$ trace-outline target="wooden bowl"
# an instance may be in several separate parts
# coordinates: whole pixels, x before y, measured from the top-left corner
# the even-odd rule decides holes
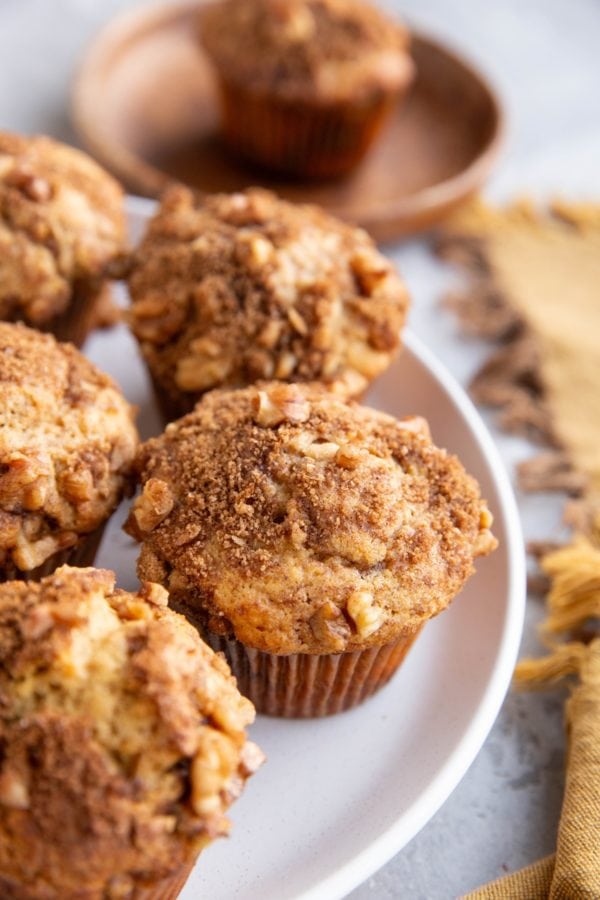
[[[231,191],[259,183],[294,201],[314,201],[340,217],[366,227],[377,239],[388,240],[432,226],[482,184],[497,155],[502,127],[502,114],[497,98],[481,76],[455,54],[425,36],[413,33],[413,52],[418,74],[408,100],[404,101],[366,160],[346,179],[326,182],[288,181],[245,167],[231,157],[219,141],[217,98],[211,67],[197,40],[195,18],[201,0],[142,8],[119,16],[102,31],[87,52],[73,85],[72,113],[75,126],[88,149],[132,191],[156,198],[172,181],[181,181],[202,192]]]

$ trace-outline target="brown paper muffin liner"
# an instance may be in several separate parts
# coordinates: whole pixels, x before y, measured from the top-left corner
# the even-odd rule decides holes
[[[79,348],[83,345],[88,335],[94,328],[96,324],[98,311],[105,297],[105,292],[110,290],[107,283],[97,280],[79,280],[74,286],[72,298],[66,310],[61,314],[53,317],[45,323],[35,326],[37,330],[54,335],[59,341],[72,343]],[[24,321],[22,316],[18,311],[5,319],[13,322]],[[32,327],[30,322],[24,322]]]
[[[107,523],[105,521],[94,531],[81,537],[76,545],[57,552],[48,558],[43,564],[32,570],[22,571],[14,563],[9,562],[0,567],[0,582],[15,580],[36,582],[51,574],[62,565],[68,565],[76,567],[88,567],[93,565]]]
[[[213,650],[223,652],[237,680],[240,692],[251,700],[259,713],[286,718],[305,718],[326,716],[349,709],[361,703],[386,684],[401,664],[423,626],[419,626],[414,630],[383,646],[337,654],[302,654],[276,655],[250,648],[233,638],[221,636],[200,627],[200,634]]]
[[[193,862],[180,868],[177,872],[170,876],[161,880],[154,885],[142,886],[136,887],[132,900],[176,900],[184,886],[195,865],[195,859]]]
[[[148,371],[156,404],[163,419],[164,425],[181,417],[192,411],[201,396],[200,394],[192,394],[183,392],[176,396],[167,391],[159,382],[149,370]]]
[[[305,102],[286,102],[270,96],[255,93],[221,78],[219,82],[223,134],[228,144],[236,155],[270,170],[297,177],[326,178],[341,176],[356,166],[366,154],[408,87],[393,93],[381,93],[368,102],[358,103],[351,101],[325,105]]]

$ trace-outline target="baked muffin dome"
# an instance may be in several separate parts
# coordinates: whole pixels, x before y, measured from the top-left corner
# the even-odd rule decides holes
[[[264,384],[239,391],[208,393],[190,415],[168,426],[164,434],[141,446],[135,463],[143,489],[128,519],[127,529],[143,543],[138,565],[139,576],[168,585],[172,603],[209,631],[229,635],[248,646],[273,654],[340,654],[390,642],[399,635],[412,633],[449,604],[473,571],[473,558],[490,552],[497,544],[490,532],[491,516],[476,484],[457,459],[432,444],[425,421],[413,418],[400,422],[381,412],[345,402],[315,386]]]
[[[108,571],[63,567],[37,585],[16,582],[0,585],[0,739],[3,751],[0,766],[0,891],[3,896],[29,900],[130,898],[189,863],[208,841],[229,831],[225,811],[262,758],[258,748],[246,741],[244,729],[254,718],[254,708],[238,691],[225,662],[202,643],[193,627],[167,607],[167,593],[157,585],[145,584],[137,594],[116,589],[114,574]]]
[[[38,327],[50,327],[55,319],[66,312],[82,287],[99,291],[104,278],[120,266],[125,249],[125,223],[122,189],[114,179],[84,153],[44,136],[25,137],[0,131],[0,318],[7,320],[21,319]]]
[[[108,519],[129,485],[131,464],[138,442],[132,409],[112,380],[100,371],[72,346],[59,344],[54,338],[20,325],[0,322],[0,579],[18,577],[19,573],[31,573],[69,548],[75,548]]]
[[[356,104],[382,92],[393,91],[409,82],[414,68],[409,55],[409,36],[404,27],[389,18],[378,8],[361,0],[222,0],[201,10],[201,39],[212,60],[227,79],[255,92],[272,92],[288,100],[341,101],[350,99]]]
[[[364,231],[342,224],[314,206],[292,205],[261,189],[197,200],[190,191],[178,187],[167,194],[137,253],[129,282],[132,301],[130,322],[170,419],[191,409],[202,393],[214,387],[247,385],[260,379],[344,381],[352,394],[362,393],[372,379],[386,369],[398,347],[408,304],[406,289],[389,261],[383,257]]]

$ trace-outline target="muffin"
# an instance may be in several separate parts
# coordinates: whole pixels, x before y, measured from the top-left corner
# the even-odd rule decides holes
[[[230,148],[244,159],[287,175],[320,178],[344,175],[363,158],[413,79],[414,67],[409,54],[409,37],[407,31],[364,0],[221,0],[200,11],[200,39],[216,70],[222,114],[222,132]]]
[[[457,459],[432,444],[425,421],[414,417],[399,422],[387,414],[340,400],[317,386],[268,383],[239,390],[208,393],[191,414],[168,426],[164,434],[141,446],[135,463],[142,488],[125,527],[142,544],[137,574],[167,586],[171,604],[191,620],[211,647],[225,652],[241,690],[262,713],[297,717],[326,715],[356,705],[384,684],[397,668],[425,622],[447,607],[473,571],[473,558],[489,553],[497,544],[489,530],[492,518],[476,484]]]
[[[231,195],[216,195],[200,200],[184,187],[168,191],[136,254],[128,283],[132,302],[129,320],[153,379],[157,397],[167,421],[189,412],[205,391],[218,387],[239,387],[264,379],[302,381],[341,382],[351,395],[360,395],[375,377],[387,368],[397,350],[408,304],[406,289],[390,262],[383,257],[365,232],[341,223],[314,206],[290,204],[259,188]]]
[[[132,409],[111,379],[97,369],[71,345],[61,345],[53,338],[19,324],[0,323],[0,581],[15,579],[38,579],[66,561],[78,565],[91,565],[107,519],[130,486],[131,465],[138,443]]]
[[[0,694],[2,698],[0,709],[0,894],[7,900],[129,900],[170,900],[176,896],[202,847],[230,830],[225,811],[263,759],[257,747],[246,740],[245,727],[255,718],[252,704],[241,696],[224,660],[205,645],[185,619],[167,607],[167,594],[159,585],[145,584],[137,594],[116,589],[112,571],[63,567],[38,583],[11,582],[0,585]]]
[[[0,131],[0,319],[25,323],[81,346],[96,320],[105,313],[108,294],[107,280],[122,270],[125,251],[125,221],[122,189],[109,175],[84,153],[43,136],[26,137]]]

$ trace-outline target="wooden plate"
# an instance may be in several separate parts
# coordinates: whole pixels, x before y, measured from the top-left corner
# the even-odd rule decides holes
[[[462,60],[422,34],[413,34],[413,51],[418,73],[415,85],[368,158],[353,174],[342,180],[315,183],[283,181],[242,166],[230,157],[218,139],[218,114],[214,81],[210,66],[195,37],[195,16],[200,0],[179,3],[140,9],[118,17],[98,35],[83,61],[73,87],[72,112],[75,125],[88,149],[132,191],[157,197],[169,182],[180,180],[203,192],[229,191],[260,183],[290,199],[316,202],[343,218],[364,225],[377,239],[386,240],[421,230],[435,223],[482,184],[496,158],[503,118],[497,98],[481,76]]]

